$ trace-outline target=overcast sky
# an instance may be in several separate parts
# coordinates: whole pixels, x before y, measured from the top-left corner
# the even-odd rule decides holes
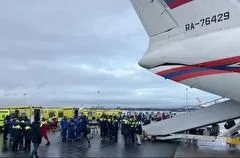
[[[1,105],[16,104],[67,105],[96,105],[100,102],[100,106],[119,106],[138,107],[159,106],[163,107],[184,106],[186,103],[186,86],[164,79],[137,65],[137,63],[144,53],[148,44],[148,38],[129,0],[72,0],[68,1],[56,0],[38,0],[34,1],[30,0],[20,1],[6,0],[0,2],[0,68],[1,72],[0,85],[0,101]],[[198,104],[197,97],[204,102],[219,97],[205,92],[189,88],[188,92],[189,96],[189,104],[194,105]],[[96,91],[100,91],[99,95]]]

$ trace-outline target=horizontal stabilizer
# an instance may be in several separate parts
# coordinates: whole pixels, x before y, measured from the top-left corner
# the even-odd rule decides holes
[[[189,129],[201,127],[210,125],[214,123],[224,122],[224,121],[232,119],[239,118],[240,116],[240,107],[239,102],[238,102],[231,100],[227,100],[229,101],[222,102],[202,109],[181,114],[169,119],[143,126],[143,130],[148,133],[147,134],[159,136],[163,136],[183,131],[189,130]]]

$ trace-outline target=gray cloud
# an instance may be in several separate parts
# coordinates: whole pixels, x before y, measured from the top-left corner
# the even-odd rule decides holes
[[[106,106],[181,106],[185,105],[186,99],[186,87],[164,79],[157,76],[139,67],[137,63],[146,50],[148,43],[148,38],[136,14],[128,0],[119,1],[115,0],[89,1],[81,1],[77,0],[67,1],[57,0],[49,1],[45,0],[37,1],[10,1],[0,1],[0,19],[1,23],[0,28],[0,69],[1,73],[0,84],[0,100],[2,104],[26,104],[63,105],[95,105],[99,103],[97,91],[100,91],[100,104]],[[218,97],[201,91],[189,89],[189,104],[197,104],[196,96],[205,101]]]

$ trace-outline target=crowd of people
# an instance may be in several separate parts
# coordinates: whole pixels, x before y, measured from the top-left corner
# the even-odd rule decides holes
[[[124,138],[126,144],[132,143],[141,144],[141,140],[140,137],[142,133],[142,127],[143,121],[147,118],[143,115],[123,115],[119,116],[113,115],[107,115],[103,114],[100,119],[95,119],[93,116],[90,121],[86,115],[75,116],[71,119],[67,119],[65,116],[59,123],[60,130],[62,142],[71,142],[73,141],[80,142],[81,145],[85,139],[88,143],[88,146],[91,147],[90,138],[93,134],[100,134],[101,142],[110,141],[117,142],[119,135],[119,130]],[[38,157],[37,151],[39,146],[42,142],[43,137],[46,141],[46,145],[50,145],[50,142],[48,136],[49,125],[49,121],[44,118],[40,121],[40,116],[35,116],[34,120],[32,123],[28,117],[17,117],[10,119],[10,116],[6,116],[4,123],[4,131],[3,135],[4,145],[4,150],[8,150],[10,149],[14,152],[20,151],[31,152],[31,142],[33,145],[33,149],[30,155]]]
[[[30,119],[26,116],[22,117],[16,117],[10,120],[10,116],[6,116],[4,122],[4,129],[3,136],[4,146],[3,148],[5,151],[8,150],[8,144],[13,152],[21,151],[22,150],[26,152],[30,152],[31,150],[31,143],[33,143],[34,148],[31,154],[33,158],[33,156],[34,156],[38,157],[37,150],[42,141],[42,138],[45,138],[46,142],[47,142],[46,145],[50,145],[50,142],[47,135],[47,123],[45,119],[43,117],[41,123],[40,120],[40,116],[36,115],[36,116],[33,122],[31,123]]]
[[[126,144],[133,143],[137,140],[137,144],[141,144],[140,136],[142,133],[142,124],[140,116],[139,118],[133,116],[135,115],[129,116],[125,116],[107,115],[103,114],[100,119],[95,120],[94,116],[89,122],[88,117],[84,116],[80,116],[73,118],[69,121],[68,122],[67,118],[63,118],[60,123],[61,129],[62,142],[70,141],[79,141],[82,143],[83,140],[86,139],[90,147],[90,142],[88,134],[90,134],[95,131],[100,131],[100,137],[102,142],[109,141],[117,142],[119,136],[118,132],[120,128],[121,130],[121,134],[124,136]],[[94,132],[97,133],[99,132]]]
[[[68,141],[72,142],[73,141],[78,141],[82,144],[84,139],[86,139],[88,143],[89,148],[91,145],[90,141],[87,135],[90,133],[89,122],[88,117],[84,116],[86,115],[80,115],[82,116],[77,116],[73,118],[69,121],[68,120],[66,117],[63,118],[60,123],[61,128],[61,132],[62,142],[66,142],[68,137]]]

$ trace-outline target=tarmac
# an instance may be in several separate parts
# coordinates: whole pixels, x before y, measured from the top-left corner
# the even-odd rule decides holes
[[[200,142],[192,144],[193,143],[187,143],[184,141],[179,142],[179,141],[143,141],[141,145],[129,144],[131,145],[125,145],[123,138],[120,134],[119,136],[119,140],[117,143],[106,141],[101,143],[99,135],[94,135],[91,141],[91,147],[88,147],[87,142],[86,142],[81,145],[77,142],[68,142],[62,143],[61,138],[59,132],[55,133],[49,133],[49,137],[51,142],[51,146],[45,146],[45,139],[40,146],[38,152],[40,157],[240,157],[240,147],[231,148],[223,142]],[[3,147],[2,134],[0,134],[0,146],[1,148],[0,157],[29,157],[29,153],[25,153],[24,151],[19,151],[14,154],[8,146],[8,151],[3,151]]]

